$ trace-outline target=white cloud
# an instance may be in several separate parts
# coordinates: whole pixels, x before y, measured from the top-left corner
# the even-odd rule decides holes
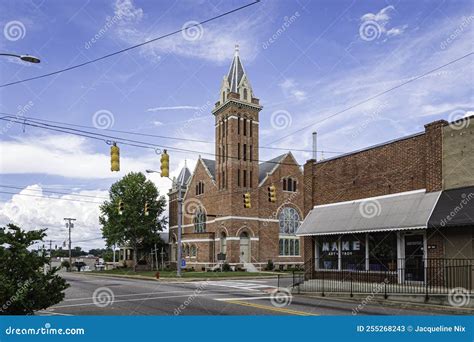
[[[382,9],[377,13],[376,14],[372,13],[368,13],[364,14],[361,18],[362,21],[366,21],[370,20],[378,22],[382,24],[387,24],[390,19],[391,18],[390,13],[395,10],[394,6],[390,5]]]
[[[147,109],[148,112],[164,111],[169,110],[185,110],[189,109],[194,110],[200,109],[200,107],[196,106],[192,106],[183,105],[179,106],[167,106],[155,107]]]
[[[296,81],[290,78],[288,78],[279,84],[279,85],[283,92],[286,97],[291,98],[292,98],[298,101],[302,101],[306,99],[307,95],[306,92],[298,88],[298,85]]]
[[[37,184],[33,184],[26,187],[17,194],[12,196],[10,200],[0,204],[0,226],[4,226],[9,223],[13,223],[26,230],[31,230],[47,228],[47,236],[45,240],[53,240],[53,247],[56,245],[61,246],[63,241],[67,240],[68,234],[64,224],[64,217],[75,217],[77,220],[71,234],[73,243],[73,247],[78,246],[86,247],[85,249],[100,247],[105,245],[101,234],[99,220],[99,204],[89,203],[94,202],[101,203],[104,199],[108,195],[106,191],[99,190],[77,191],[72,194],[80,195],[95,196],[93,197],[82,197],[69,195],[45,194],[41,185]],[[76,202],[71,200],[89,201],[87,202]]]
[[[292,98],[265,103],[265,112],[270,113],[279,109],[290,108],[290,112],[296,116],[290,129],[275,136],[275,131],[267,130],[269,121],[262,115],[261,130],[262,145],[268,145],[276,139],[299,129],[308,128],[270,146],[282,147],[297,146],[301,149],[311,149],[311,131],[318,131],[319,148],[323,149],[348,152],[424,130],[423,124],[439,119],[447,119],[452,111],[460,109],[468,112],[474,110],[471,59],[467,58],[366,103],[324,121],[324,119],[376,94],[412,79],[416,76],[460,57],[472,50],[472,42],[468,31],[459,36],[445,49],[435,49],[459,24],[463,18],[450,17],[425,26],[414,34],[403,36],[389,52],[376,47],[368,49],[371,45],[361,44],[350,51],[350,58],[358,60],[356,64],[349,68],[328,68],[328,75],[314,80],[302,78],[297,79],[307,92],[307,101],[301,102]],[[371,115],[379,106],[383,107],[377,116]],[[296,152],[295,156],[304,160],[306,154]]]
[[[234,49],[235,44],[239,44],[242,53],[247,61],[252,61],[257,54],[260,38],[265,33],[261,26],[267,23],[263,15],[268,16],[268,12],[250,16],[237,21],[232,21],[231,25],[224,19],[215,22],[211,22],[191,28],[198,37],[187,38],[185,33],[174,35],[153,43],[144,45],[141,49],[142,53],[154,60],[159,60],[161,56],[169,53],[187,57],[194,57],[215,62],[228,62],[229,56]],[[115,30],[119,38],[128,44],[134,44],[152,39],[184,27],[186,23],[194,23],[212,16],[208,13],[202,12],[203,17],[192,14],[196,17],[183,21],[180,27],[176,27],[176,21],[171,25],[162,24],[159,29],[149,30],[149,26],[145,25],[145,19],[146,15],[143,10],[135,5],[132,0],[116,1],[115,8],[116,13],[124,13],[125,20],[119,22]]]
[[[136,8],[131,0],[116,0],[114,7],[114,12],[117,17],[125,21],[132,22],[138,22],[142,20],[143,16],[143,10],[140,8]]]
[[[408,26],[406,25],[402,25],[404,26],[396,27],[392,28],[387,31],[386,32],[387,36],[391,37],[393,36],[397,36],[403,34],[405,30]]]
[[[367,28],[370,27],[377,32],[372,32],[379,36],[386,35],[386,37],[391,37],[398,36],[404,33],[408,25],[404,25],[396,27],[388,28],[388,25],[391,19],[391,16],[396,7],[390,5],[375,13],[367,13],[361,16],[361,27],[368,24]]]
[[[156,120],[152,122],[154,126],[158,127],[163,126],[163,123],[160,121]]]
[[[105,178],[115,178],[120,177],[131,171],[145,170],[152,163],[156,163],[156,158],[154,154],[146,158],[138,158],[128,157],[124,151],[128,147],[123,147],[121,152],[121,172],[111,173],[110,164],[109,147],[104,142],[103,153],[93,152],[92,147],[85,138],[67,135],[55,134],[53,135],[30,136],[26,138],[20,137],[7,141],[0,141],[1,161],[0,174],[28,174],[35,173],[74,178],[98,179]]]

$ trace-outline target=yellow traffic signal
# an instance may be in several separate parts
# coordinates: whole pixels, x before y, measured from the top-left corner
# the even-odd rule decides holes
[[[147,215],[148,217],[149,213],[148,201],[145,202],[144,213],[146,217]]]
[[[244,204],[244,208],[251,208],[251,200],[250,193],[248,192],[243,195]]]
[[[122,215],[124,210],[124,205],[123,201],[120,200],[118,206],[118,211],[119,215]]]
[[[268,201],[274,203],[276,202],[276,188],[272,183],[272,185],[268,187]]]
[[[111,152],[110,150],[111,158],[111,171],[120,171],[120,152],[119,147],[115,144],[117,143],[113,143],[113,144],[111,147]]]
[[[167,154],[167,150],[164,150],[162,155],[161,156],[161,177],[169,177],[169,155]]]

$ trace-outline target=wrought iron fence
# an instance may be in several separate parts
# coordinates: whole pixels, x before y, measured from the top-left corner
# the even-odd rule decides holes
[[[323,296],[327,293],[349,293],[351,296],[356,293],[370,293],[384,295],[386,299],[389,294],[415,294],[428,296],[432,294],[448,294],[451,289],[459,287],[465,289],[468,293],[473,293],[474,259],[416,259],[407,258],[394,260],[379,263],[380,267],[375,267],[364,260],[359,260],[359,264],[346,269],[323,269],[316,267],[313,259],[305,264],[305,271],[293,273],[293,288],[300,292],[320,292]]]

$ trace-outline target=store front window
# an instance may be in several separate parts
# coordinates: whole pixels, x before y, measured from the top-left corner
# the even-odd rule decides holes
[[[319,257],[319,269],[338,269],[339,240],[337,236],[324,236],[319,239],[318,249],[319,249],[318,253]]]
[[[317,249],[318,265],[319,269],[339,269],[339,264],[341,270],[359,270],[382,271],[396,271],[397,265],[397,234],[394,232],[386,233],[350,234],[339,236],[324,236],[318,237]]]
[[[394,232],[390,232],[386,233],[369,233],[369,270],[374,271],[395,271],[397,266],[397,234]]]
[[[356,235],[350,235],[341,237],[340,242],[341,249],[342,269],[347,270],[365,270],[366,251],[365,244],[365,234],[358,234]]]

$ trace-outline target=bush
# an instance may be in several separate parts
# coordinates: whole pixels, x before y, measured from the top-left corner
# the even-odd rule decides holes
[[[274,264],[272,260],[268,260],[265,270],[269,271],[273,271],[274,269]]]
[[[222,271],[227,272],[233,271],[232,270],[230,266],[226,261],[222,266]]]
[[[64,260],[63,262],[62,260],[61,267],[67,268],[65,269],[69,270],[71,266],[68,260]]]

